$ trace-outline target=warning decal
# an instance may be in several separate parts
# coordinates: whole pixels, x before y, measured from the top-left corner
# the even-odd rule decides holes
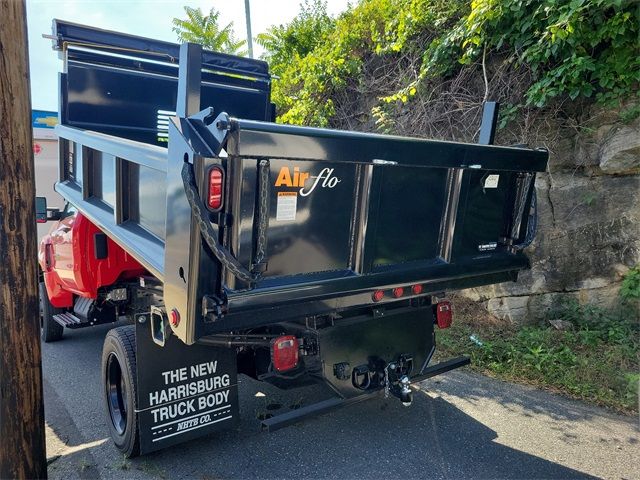
[[[297,205],[297,192],[278,192],[277,203],[276,217],[276,221],[295,221],[296,217]]]
[[[496,188],[498,187],[499,179],[500,176],[497,174],[492,174],[487,176],[485,181],[484,184],[484,188]]]

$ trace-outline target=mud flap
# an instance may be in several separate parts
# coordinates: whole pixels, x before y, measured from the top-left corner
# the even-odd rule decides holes
[[[231,428],[236,425],[239,417],[236,356],[233,349],[198,345],[187,346],[172,334],[166,341],[164,347],[157,346],[151,338],[150,321],[143,324],[136,322],[137,380],[137,406],[140,441],[140,453],[144,454],[215,432]]]

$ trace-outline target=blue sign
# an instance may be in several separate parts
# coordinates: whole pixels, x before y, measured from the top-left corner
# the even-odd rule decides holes
[[[53,129],[58,122],[58,116],[57,112],[50,111],[36,110],[32,110],[32,128],[42,128]]]

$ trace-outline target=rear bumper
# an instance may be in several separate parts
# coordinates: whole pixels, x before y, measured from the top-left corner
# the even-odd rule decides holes
[[[379,398],[383,391],[383,389],[346,399],[342,398],[333,398],[326,400],[295,410],[289,411],[283,414],[275,416],[265,420],[261,424],[263,430],[270,431],[275,431],[301,421],[305,419],[330,412],[339,408],[347,406],[374,398]],[[459,357],[431,366],[426,369],[419,375],[411,379],[411,383],[414,384],[432,377],[463,366],[470,364],[470,358],[466,357]]]

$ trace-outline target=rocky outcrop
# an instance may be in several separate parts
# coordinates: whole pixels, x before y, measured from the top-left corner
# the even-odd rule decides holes
[[[508,283],[465,291],[466,296],[482,302],[493,315],[520,323],[549,318],[549,311],[555,309],[567,298],[574,298],[581,302],[610,306],[619,302],[618,291],[620,283],[627,270],[640,263],[640,120],[626,125],[616,120],[619,116],[609,112],[595,117],[599,125],[589,125],[589,134],[566,134],[551,153],[548,173],[540,176],[536,183],[539,213],[539,226],[537,238],[527,252],[532,263],[532,270],[521,273],[518,283]]]

